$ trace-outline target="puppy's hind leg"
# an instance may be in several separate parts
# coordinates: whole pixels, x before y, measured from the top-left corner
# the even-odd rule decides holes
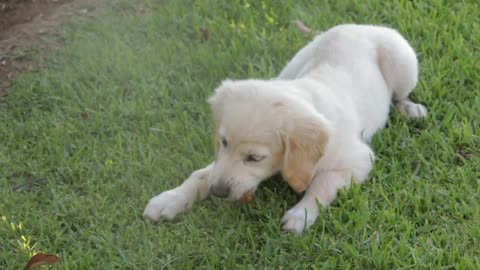
[[[285,213],[282,219],[283,229],[289,232],[293,232],[300,234],[314,223],[319,214],[319,204],[325,207],[329,205],[337,196],[338,190],[344,187],[349,187],[352,181],[358,183],[362,183],[367,177],[373,166],[372,162],[374,157],[373,152],[370,147],[362,142],[359,141],[354,144],[347,147],[351,152],[343,157],[339,163],[337,169],[318,171],[314,177],[304,196],[299,203]]]
[[[389,29],[383,33],[377,52],[378,54],[378,61],[381,71],[386,82],[389,87],[393,92],[393,96],[394,104],[405,117],[412,118],[417,118],[426,117],[427,113],[426,107],[420,104],[412,102],[408,97],[410,93],[414,90],[418,80],[418,63],[416,55],[413,49],[405,39],[396,31]]]

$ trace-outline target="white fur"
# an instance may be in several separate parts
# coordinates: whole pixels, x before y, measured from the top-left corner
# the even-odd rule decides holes
[[[310,151],[309,147],[323,154],[314,167],[313,176],[301,201],[286,213],[282,219],[283,230],[300,233],[315,222],[319,212],[318,203],[327,206],[335,199],[339,189],[350,185],[351,181],[363,182],[371,171],[374,154],[368,144],[375,132],[386,124],[392,98],[402,114],[408,117],[426,117],[426,107],[408,100],[408,96],[417,83],[417,58],[411,46],[397,31],[385,27],[362,25],[340,25],[321,34],[295,55],[278,77],[271,80],[256,80],[224,81],[210,100],[215,118],[218,149],[216,161],[205,168],[195,172],[180,186],[152,198],[145,209],[144,215],[153,220],[170,219],[190,208],[195,201],[207,198],[210,188],[220,185],[226,185],[231,189],[227,199],[238,200],[246,193],[254,192],[260,182],[279,172],[285,173],[288,152],[298,148]],[[324,145],[320,139],[317,145],[303,145],[301,140],[295,140],[289,150],[287,144],[296,137],[314,141],[320,135],[325,136]],[[247,156],[252,154],[262,161],[253,161]]]

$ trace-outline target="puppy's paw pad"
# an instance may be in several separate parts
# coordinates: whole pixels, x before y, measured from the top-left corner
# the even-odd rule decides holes
[[[317,215],[311,212],[306,210],[306,208],[294,207],[286,212],[282,219],[281,223],[283,224],[282,228],[286,231],[295,233],[300,234],[314,223],[317,217]]]
[[[143,216],[148,218],[153,221],[157,221],[161,219],[165,219],[170,220],[174,219],[177,215],[182,213],[191,208],[191,204],[185,195],[175,191],[171,190],[170,191],[166,191],[157,196],[152,198],[147,205],[144,211]]]
[[[402,100],[397,103],[397,106],[399,110],[405,117],[412,118],[422,118],[427,116],[427,108],[421,104],[415,103],[409,100]]]

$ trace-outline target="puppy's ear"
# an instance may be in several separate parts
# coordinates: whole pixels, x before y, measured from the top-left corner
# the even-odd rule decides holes
[[[226,80],[221,83],[221,85],[216,88],[214,94],[210,96],[207,100],[211,107],[216,125],[217,125],[217,128],[221,120],[221,117],[223,113],[225,100],[228,97],[232,87],[230,86],[234,83],[230,80]]]
[[[315,172],[316,165],[322,156],[323,156],[331,134],[331,130],[327,120],[322,115],[313,115],[311,116],[298,118],[290,122],[283,135],[283,141],[285,145],[284,162],[282,172],[283,177],[296,192],[304,192],[310,184]]]
[[[215,132],[214,130],[215,138],[214,136],[215,144],[215,150],[217,154],[220,147],[220,139],[218,134],[219,130],[218,130],[221,120],[223,114],[224,106],[224,101],[230,91],[232,82],[231,80],[224,80],[220,86],[216,88],[214,94],[207,99],[207,100],[211,107],[213,114],[215,125]]]

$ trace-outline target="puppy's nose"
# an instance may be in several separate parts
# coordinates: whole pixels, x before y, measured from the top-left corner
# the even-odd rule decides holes
[[[221,184],[214,185],[210,187],[210,193],[215,196],[221,198],[227,198],[230,193],[230,188],[227,184],[219,183]]]

